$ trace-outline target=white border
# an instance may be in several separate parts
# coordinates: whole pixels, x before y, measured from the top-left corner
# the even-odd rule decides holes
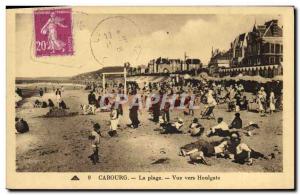
[[[293,5],[299,9],[300,5],[300,0],[255,0],[249,1],[235,0],[225,1],[219,0],[198,2],[197,0],[174,0],[170,1],[166,0],[133,0],[129,1],[123,0],[103,0],[99,1],[95,0],[73,1],[61,0],[52,0],[51,5],[108,5],[119,6],[121,5],[126,6],[137,5],[141,6],[154,5],[160,6],[167,5],[171,5],[175,6],[186,5],[190,6],[197,5],[206,5],[229,6],[233,5],[246,6],[253,5],[251,6],[260,5]],[[6,121],[6,96],[5,91],[6,85],[6,62],[5,58],[6,56],[5,19],[5,5],[50,5],[49,1],[21,0],[0,0],[0,21],[1,27],[0,36],[0,58],[1,62],[0,69],[0,86],[3,92],[5,93],[1,93],[0,98],[0,106],[1,110],[0,125],[1,123],[0,137],[2,138],[1,142],[1,151],[2,157],[0,161],[0,171],[1,175],[0,182],[1,193],[10,193],[5,188],[5,147],[6,143],[5,139]],[[299,25],[299,19],[296,19],[296,30]],[[299,77],[300,73],[299,67],[297,70],[297,74]],[[299,131],[296,129],[298,136],[297,140],[299,140]],[[297,90],[299,93],[299,83],[297,86]],[[297,115],[297,120],[300,119],[299,115]],[[299,48],[297,42],[296,44],[296,48]],[[299,156],[299,148],[298,152],[297,156]],[[155,192],[155,194],[161,194],[156,192]],[[297,53],[296,58],[298,59]],[[297,37],[298,33],[295,36]],[[297,186],[299,187],[299,183]],[[297,109],[298,112],[298,106]]]

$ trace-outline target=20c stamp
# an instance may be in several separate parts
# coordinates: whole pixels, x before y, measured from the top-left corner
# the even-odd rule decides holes
[[[72,12],[70,8],[66,8],[62,9],[34,10],[34,19],[35,41],[35,53],[36,57],[47,56],[56,56],[69,55],[73,55],[74,51],[73,48],[72,25]]]

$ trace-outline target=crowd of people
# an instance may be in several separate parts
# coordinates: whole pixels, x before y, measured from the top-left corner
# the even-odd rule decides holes
[[[128,108],[130,123],[126,124],[129,128],[136,129],[140,128],[141,124],[139,115],[146,111],[151,117],[151,121],[142,121],[145,122],[153,122],[158,128],[160,134],[189,134],[190,136],[197,137],[197,141],[185,145],[179,148],[181,156],[189,156],[192,163],[199,163],[208,164],[206,158],[214,156],[231,159],[239,163],[246,163],[250,165],[253,163],[253,158],[266,158],[266,156],[256,151],[241,140],[241,132],[246,131],[246,136],[252,136],[253,127],[258,128],[253,123],[243,127],[243,121],[240,114],[241,111],[257,111],[260,116],[264,117],[278,110],[282,100],[282,94],[276,92],[271,88],[267,90],[262,86],[254,94],[247,91],[242,83],[236,83],[232,84],[210,81],[204,79],[198,80],[183,79],[178,81],[171,79],[161,82],[147,82],[143,83],[127,82],[127,90],[126,95],[123,83],[111,83],[104,86],[93,83],[89,84],[86,89],[90,90],[87,97],[87,105],[80,105],[84,114],[96,114],[96,112],[110,112],[110,122],[108,135],[112,137],[117,137],[119,133],[120,119],[124,114],[124,103],[126,103]],[[90,158],[95,165],[99,161],[99,154],[100,140],[102,135],[100,130],[101,126],[95,122],[91,135],[89,137],[92,143],[93,153]],[[50,97],[46,103],[37,101],[34,103],[43,107],[66,109],[68,108],[62,97],[63,88],[57,88],[52,90],[55,95],[54,102]],[[215,118],[215,108],[222,104],[225,105],[228,112],[233,112],[234,118],[231,123],[227,124],[222,117]],[[186,120],[171,115],[175,110],[193,118],[192,122],[188,125],[188,129],[183,128]],[[201,123],[200,119],[207,120],[205,119],[216,119],[216,124],[211,127],[204,127]],[[204,138],[214,136],[221,137],[220,141],[209,142]],[[40,88],[38,94],[42,97],[47,93],[47,89]],[[16,127],[20,125],[24,120],[18,119],[16,122]],[[197,116],[195,110],[202,109],[201,114]],[[19,88],[17,93],[22,94]]]
[[[127,84],[128,106],[130,123],[126,126],[135,129],[139,128],[140,124],[139,115],[143,111],[148,111],[151,115],[151,121],[159,125],[159,130],[161,134],[177,134],[188,133],[194,137],[200,137],[196,143],[187,144],[197,146],[192,149],[184,152],[184,156],[188,155],[194,161],[206,163],[205,157],[215,155],[233,159],[237,162],[242,163],[252,164],[252,158],[266,158],[264,155],[254,150],[246,144],[241,141],[240,130],[244,130],[247,136],[252,136],[252,129],[248,130],[249,126],[256,128],[256,124],[250,124],[243,128],[243,124],[240,113],[242,111],[254,111],[249,108],[251,104],[256,104],[256,110],[262,117],[272,113],[281,108],[276,108],[276,101],[281,101],[281,94],[275,94],[272,88],[268,89],[269,93],[265,91],[264,87],[260,87],[258,91],[254,94],[246,91],[241,83],[237,83],[230,85],[202,80],[203,81],[183,80],[175,83],[174,80],[164,81],[165,82],[155,83],[148,82],[140,84],[133,82]],[[105,87],[105,91],[101,86],[93,85],[90,89],[90,93],[88,96],[88,103],[98,108],[102,106],[109,107],[111,122],[109,134],[116,137],[119,125],[119,119],[123,114],[123,107],[121,102],[126,98],[118,95],[123,94],[124,85],[114,83]],[[213,113],[216,106],[222,104],[226,104],[228,112],[234,112],[234,119],[229,125],[224,121],[222,117],[217,118],[217,124],[207,129],[200,123],[197,117],[194,118],[187,131],[182,128],[185,122],[182,118],[176,117],[172,122],[170,114],[171,110],[182,110],[185,115],[194,117],[195,113],[195,108],[204,105],[205,111],[200,113],[202,118],[208,115],[214,117]],[[218,136],[224,139],[223,141],[211,143],[202,140],[205,137]],[[105,96],[106,93],[111,93],[109,97]],[[137,95],[140,98],[132,98]],[[129,99],[133,99],[133,101],[128,101]],[[186,149],[185,145],[182,149]],[[148,102],[151,102],[148,107]]]

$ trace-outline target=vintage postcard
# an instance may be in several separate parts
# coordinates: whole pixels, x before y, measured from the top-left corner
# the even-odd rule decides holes
[[[184,189],[188,190],[247,189],[282,189],[291,190],[295,188],[294,69],[294,7],[76,7],[58,7],[6,8],[7,72],[7,189]]]

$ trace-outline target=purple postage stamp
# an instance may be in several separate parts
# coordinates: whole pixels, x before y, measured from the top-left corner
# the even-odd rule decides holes
[[[72,17],[71,19],[72,12],[70,8],[65,8],[63,9],[34,10],[34,15],[35,40],[35,53],[36,57],[47,56],[56,56],[69,55],[73,55],[74,52],[73,48],[72,25]]]

